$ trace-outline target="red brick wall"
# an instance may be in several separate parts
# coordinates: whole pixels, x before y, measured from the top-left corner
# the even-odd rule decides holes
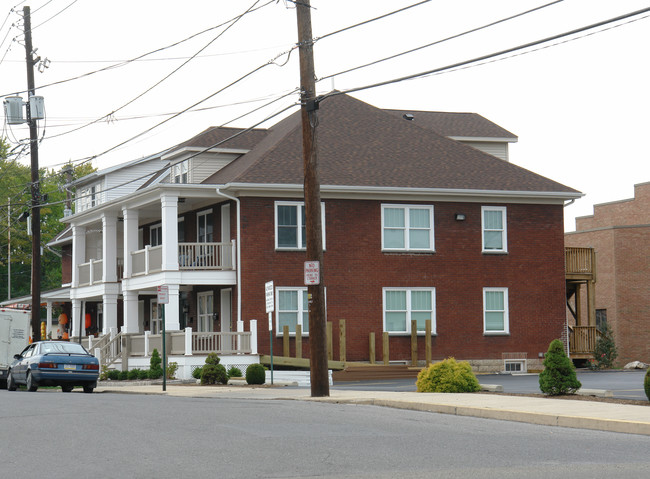
[[[550,341],[561,336],[565,322],[564,297],[563,206],[533,205],[507,205],[508,255],[485,255],[481,253],[481,204],[465,203],[434,203],[435,254],[398,254],[381,252],[381,202],[375,201],[325,200],[325,225],[326,247],[323,269],[326,290],[328,319],[334,323],[334,358],[338,359],[338,319],[347,319],[347,360],[368,361],[368,336],[374,330],[377,340],[377,357],[381,359],[382,307],[382,287],[436,287],[437,336],[432,341],[434,358],[453,356],[464,359],[500,359],[502,352],[527,352],[529,358],[537,358],[539,352],[545,352]],[[260,352],[268,353],[268,325],[265,312],[264,283],[273,279],[275,286],[303,286],[304,252],[276,252],[274,248],[274,199],[244,197],[241,201],[242,213],[242,316],[247,328],[249,319],[258,319]],[[482,291],[484,287],[509,287],[510,336],[483,336]],[[390,360],[410,359],[410,337],[390,337]],[[454,221],[456,212],[464,213],[467,219],[462,222]],[[424,359],[424,342],[420,337],[419,358]],[[274,342],[274,351],[281,351],[281,337]],[[307,357],[309,350],[306,337],[302,354]]]

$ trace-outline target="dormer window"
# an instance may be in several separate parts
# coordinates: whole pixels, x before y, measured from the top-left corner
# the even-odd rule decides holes
[[[81,212],[89,209],[99,205],[104,202],[102,200],[101,187],[101,183],[97,183],[97,184],[81,189],[77,191],[77,195],[76,204],[77,212]]]
[[[178,183],[187,184],[188,182],[189,160],[185,160],[172,166],[172,173],[171,177],[173,183]]]

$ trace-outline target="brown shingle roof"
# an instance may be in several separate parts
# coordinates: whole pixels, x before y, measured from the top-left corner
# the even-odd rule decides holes
[[[250,150],[262,139],[267,135],[268,130],[262,129],[255,129],[247,131],[241,128],[219,127],[210,127],[194,137],[169,150],[169,153],[188,146],[202,148],[207,148],[218,144],[217,148],[246,149]],[[235,135],[238,135],[229,140],[227,139]]]
[[[480,115],[476,113],[441,112],[409,110],[396,110],[386,109],[384,111],[400,117],[404,115],[411,115],[413,122],[424,128],[429,129],[447,137],[463,137],[496,138],[516,140],[517,136],[508,131]]]
[[[322,100],[318,114],[317,137],[320,179],[321,185],[372,187],[465,189],[476,190],[579,193],[573,189],[423,128],[414,121],[408,121],[344,94],[338,94]],[[271,128],[268,135],[250,151],[208,179],[205,183],[303,184],[300,112],[296,112]]]

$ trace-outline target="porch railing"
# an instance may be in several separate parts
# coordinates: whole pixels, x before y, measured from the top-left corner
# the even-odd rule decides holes
[[[591,354],[595,349],[596,344],[598,340],[603,334],[598,330],[596,326],[569,326],[569,352],[575,354]]]
[[[565,247],[565,270],[567,274],[595,274],[595,265],[594,250],[593,248],[579,247]]]
[[[178,263],[181,270],[235,270],[235,241],[224,243],[178,243]],[[131,252],[132,262],[132,272],[134,276],[158,272],[162,270],[162,246],[147,246],[143,249]]]
[[[78,265],[79,286],[88,286],[101,283],[103,282],[103,260],[99,260],[91,259],[90,261]],[[123,275],[123,259],[118,257],[116,264],[117,279],[120,280]]]

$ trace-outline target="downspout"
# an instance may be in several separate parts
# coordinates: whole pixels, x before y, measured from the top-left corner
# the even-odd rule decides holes
[[[231,200],[236,203],[236,218],[237,216],[236,224],[237,231],[236,235],[237,237],[236,254],[237,266],[236,270],[237,286],[237,332],[243,332],[243,320],[241,316],[241,224],[240,219],[241,215],[240,210],[240,200],[237,198],[224,193],[218,188],[216,188],[217,194],[223,197]]]

